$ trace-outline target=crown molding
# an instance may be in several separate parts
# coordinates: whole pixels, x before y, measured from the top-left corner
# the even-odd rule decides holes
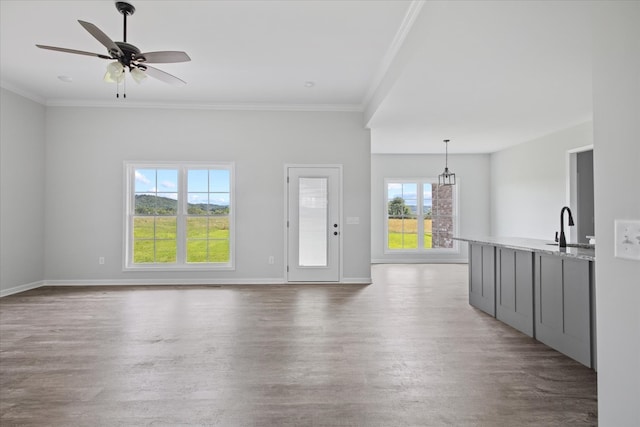
[[[403,20],[395,35],[393,40],[382,60],[371,81],[361,104],[365,106],[369,103],[383,80],[405,40],[424,4],[426,0],[413,0],[410,4]]]
[[[100,100],[50,99],[43,103],[49,107],[80,107],[109,108],[162,109],[209,110],[232,111],[283,111],[332,112],[363,112],[365,107],[361,104],[290,104],[232,103],[177,103],[155,102],[144,102],[125,100]]]
[[[42,105],[46,105],[46,100],[42,97],[37,95],[32,92],[8,82],[4,80],[0,80],[0,87],[21,96],[31,100]]]

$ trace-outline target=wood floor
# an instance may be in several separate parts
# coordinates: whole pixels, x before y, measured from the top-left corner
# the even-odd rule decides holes
[[[375,265],[372,285],[305,285],[213,287],[160,287],[42,288],[0,299],[0,425],[67,426],[160,425],[279,426],[571,426],[597,425],[596,373],[467,305],[467,265]]]

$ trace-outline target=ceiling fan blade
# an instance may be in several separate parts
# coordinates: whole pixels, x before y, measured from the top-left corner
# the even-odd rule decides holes
[[[141,64],[137,67],[148,75],[159,80],[174,86],[182,86],[186,85],[186,82],[170,74],[156,68],[146,65]]]
[[[109,53],[115,57],[120,57],[124,55],[122,51],[115,42],[111,39],[95,25],[86,21],[78,20],[79,23],[95,38],[108,49]]]
[[[90,56],[97,57],[105,59],[113,59],[106,55],[83,51],[72,49],[44,45],[36,44],[37,47],[44,49],[63,52],[76,54]]]
[[[187,62],[192,59],[184,52],[180,51],[158,51],[156,52],[147,52],[138,54],[134,59],[141,62],[148,63],[170,63]]]

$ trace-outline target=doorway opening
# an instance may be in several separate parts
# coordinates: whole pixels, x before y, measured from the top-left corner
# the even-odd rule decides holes
[[[595,236],[594,182],[593,163],[593,146],[591,145],[568,151],[568,161],[569,165],[568,184],[569,205],[574,215],[576,226],[570,228],[570,241],[580,243],[588,243],[590,239],[586,236]]]

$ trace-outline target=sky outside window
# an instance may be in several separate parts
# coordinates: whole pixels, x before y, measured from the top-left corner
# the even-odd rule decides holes
[[[190,169],[187,173],[188,199],[188,203],[193,204],[209,204],[229,206],[230,200],[230,171],[225,169]]]
[[[175,169],[135,169],[135,192],[138,194],[154,194],[158,193],[159,196],[177,199],[178,183],[178,171]]]
[[[230,202],[230,171],[226,169],[189,169],[187,173],[188,191],[188,203],[199,204],[212,204],[228,206]],[[162,197],[177,199],[178,183],[178,171],[174,169],[135,169],[135,194],[142,194],[155,195]]]

